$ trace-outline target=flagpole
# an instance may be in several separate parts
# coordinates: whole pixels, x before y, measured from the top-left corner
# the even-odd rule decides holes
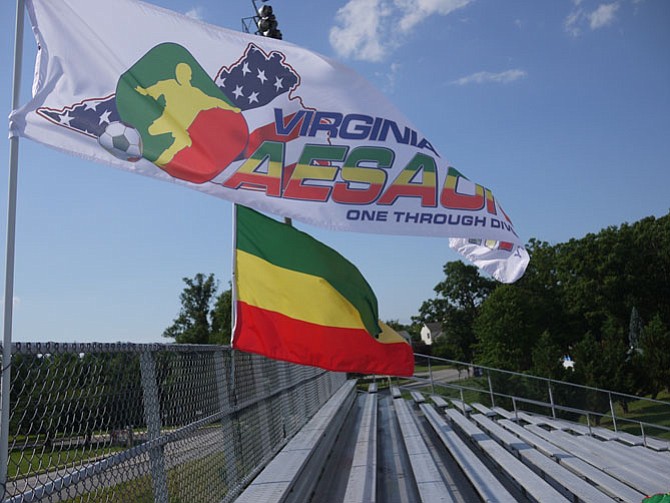
[[[231,389],[234,394],[234,403],[237,404],[235,389],[235,351],[233,347],[233,341],[235,325],[237,321],[236,316],[237,289],[236,278],[237,225],[237,204],[233,202],[232,221],[232,265],[231,300],[231,339],[230,343],[231,349],[231,364],[230,371]]]
[[[9,169],[8,192],[7,229],[5,271],[4,306],[4,324],[3,339],[0,417],[0,484],[5,492],[7,479],[9,439],[9,419],[11,372],[14,281],[15,239],[19,140],[18,136],[11,135],[9,142]],[[17,0],[16,7],[15,42],[13,68],[12,111],[19,107],[19,99],[22,64],[25,0]]]

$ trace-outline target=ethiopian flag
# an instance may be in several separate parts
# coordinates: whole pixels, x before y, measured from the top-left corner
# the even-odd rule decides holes
[[[355,266],[334,250],[301,231],[242,206],[236,206],[236,229],[235,284],[236,289],[235,322],[232,345],[234,349],[263,355],[272,358],[337,371],[384,375],[412,376],[414,368],[413,350],[405,339],[378,319],[377,299],[370,286]]]

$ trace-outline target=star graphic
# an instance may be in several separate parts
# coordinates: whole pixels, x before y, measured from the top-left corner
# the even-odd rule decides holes
[[[265,75],[265,71],[259,69],[258,72],[257,77],[263,84],[267,79],[267,77]]]
[[[101,115],[99,121],[99,125],[101,125],[104,123],[110,124],[109,123],[109,118],[111,114],[112,113],[108,110],[105,110]]]
[[[220,87],[225,87],[225,84],[226,78],[224,78],[226,77],[222,78],[220,83]]]
[[[242,70],[243,76],[246,76],[246,74],[251,72],[251,70],[250,70],[247,62],[244,62]]]
[[[60,124],[68,126],[70,126],[70,122],[74,119],[68,114],[70,114],[69,110],[66,114],[60,116],[59,118]]]
[[[243,87],[239,85],[238,84],[232,94],[234,95],[236,99],[239,99],[240,96],[243,96]]]
[[[98,104],[93,101],[86,101],[85,104],[85,110],[95,110],[97,106],[97,105]]]
[[[275,77],[276,80],[274,84],[276,91],[278,91],[283,88],[283,78]]]
[[[255,102],[258,103],[258,92],[253,92],[249,95],[248,100],[249,98],[249,103]]]

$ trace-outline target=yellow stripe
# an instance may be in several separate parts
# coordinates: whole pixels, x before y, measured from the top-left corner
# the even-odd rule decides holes
[[[401,343],[409,343],[401,335],[392,328],[381,321],[379,321],[379,324],[382,330],[382,331],[378,336],[378,342],[386,344]]]
[[[279,267],[256,256],[237,249],[237,294],[239,300],[256,307],[280,313],[295,319],[320,325],[341,328],[366,329],[357,309],[327,282],[323,278]]]

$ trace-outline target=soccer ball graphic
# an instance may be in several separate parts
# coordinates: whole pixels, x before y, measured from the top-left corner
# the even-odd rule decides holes
[[[118,158],[126,161],[135,162],[142,158],[142,141],[139,132],[134,128],[121,122],[112,122],[106,126],[103,133],[99,136],[98,141],[100,145],[113,155]]]

